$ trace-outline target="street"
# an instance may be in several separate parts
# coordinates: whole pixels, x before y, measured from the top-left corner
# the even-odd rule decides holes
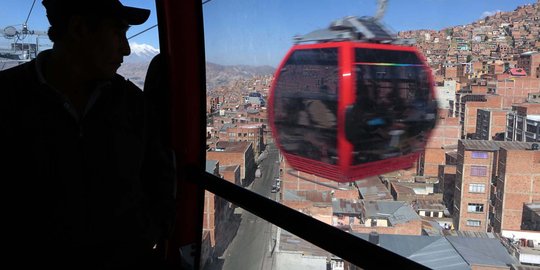
[[[272,237],[272,225],[266,221],[242,209],[238,208],[236,212],[241,212],[241,222],[235,237],[220,259],[224,260],[221,268],[211,268],[214,269],[234,270],[241,269],[251,270],[272,269],[272,261],[269,257],[273,242]],[[252,183],[251,190],[263,196],[273,199],[275,199],[277,193],[270,193],[271,187],[274,183],[276,178],[279,174],[278,151],[272,144],[267,147],[268,155],[260,164],[261,172],[261,177]]]

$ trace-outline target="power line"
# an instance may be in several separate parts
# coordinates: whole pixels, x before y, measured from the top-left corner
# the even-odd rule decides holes
[[[158,24],[154,25],[140,32],[129,37],[128,36],[128,40],[139,35],[152,29],[158,26],[156,25]],[[206,0],[202,2],[202,6],[203,5],[212,1],[213,0]],[[35,2],[35,0],[34,0],[34,4]]]

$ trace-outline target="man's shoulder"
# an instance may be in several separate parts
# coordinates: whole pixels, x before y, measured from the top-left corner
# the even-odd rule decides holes
[[[143,93],[141,89],[133,83],[122,76],[118,74],[116,74],[112,80],[112,83],[113,87],[117,87],[120,88],[128,94],[130,95],[141,96],[142,98]]]

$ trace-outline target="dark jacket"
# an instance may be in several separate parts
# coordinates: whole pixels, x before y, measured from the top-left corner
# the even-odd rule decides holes
[[[174,169],[170,153],[163,147],[157,129],[146,104],[143,92],[130,82],[118,75],[104,88],[92,107],[82,119],[78,120],[67,111],[67,105],[55,91],[39,81],[35,60],[28,63],[0,72],[0,171],[1,194],[4,201],[2,221],[8,227],[2,231],[4,242],[39,249],[38,253],[49,253],[49,249],[77,253],[79,249],[86,253],[99,249],[111,249],[122,246],[152,245],[166,234],[171,225],[174,214]]]

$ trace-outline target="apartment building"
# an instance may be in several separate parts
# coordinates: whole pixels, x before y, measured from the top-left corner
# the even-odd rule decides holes
[[[241,142],[233,142],[219,141],[216,145],[216,149],[207,152],[207,160],[217,160],[221,166],[240,165],[240,176],[243,184],[255,178],[254,177],[256,168],[254,155],[253,152],[253,147],[252,143],[243,141]]]
[[[514,105],[511,112],[507,113],[506,133],[505,140],[508,141],[531,142],[540,142],[540,103],[524,103],[522,104]]]
[[[220,140],[224,141],[233,142],[239,142],[243,141],[252,143],[254,154],[256,159],[264,149],[263,132],[263,124],[236,124],[233,126],[228,126],[220,130]]]
[[[532,143],[474,140],[460,140],[458,146],[453,211],[454,222],[456,229],[466,231],[488,232],[493,230],[495,222],[495,214],[498,210],[501,217],[507,206],[503,204],[505,189],[501,187],[505,179],[509,182],[514,183],[513,179],[527,179],[537,177],[529,174],[535,170],[539,170],[540,166],[534,164],[535,154],[531,154]],[[536,168],[518,172],[523,166],[535,167]],[[520,153],[528,153],[521,155],[513,154],[515,149]],[[529,181],[527,185],[534,187],[535,183]],[[516,189],[516,192],[521,193],[524,189]],[[507,155],[508,150],[513,155]],[[524,206],[521,202],[521,211]],[[501,202],[496,202],[498,197]],[[505,168],[510,165],[510,169]],[[514,178],[514,174],[519,175]],[[536,155],[540,158],[540,154]]]
[[[484,94],[474,94],[462,92],[456,94],[456,105],[455,103],[454,108],[449,114],[460,118],[461,133],[460,131],[461,138],[472,138],[476,131],[477,111],[479,109],[484,109],[488,108],[495,109],[502,109],[502,97],[498,95]]]
[[[513,231],[517,231],[521,230],[523,221],[523,213],[526,212],[526,206],[531,204],[540,202],[540,155],[539,144],[527,143],[513,143],[502,146],[499,152],[498,165],[498,171],[496,181],[496,192],[494,198],[494,217],[492,221],[494,231],[500,233],[506,230]]]
[[[444,164],[446,149],[445,151],[444,146],[455,145],[460,138],[460,131],[459,118],[451,117],[446,117],[437,119],[437,124],[435,128],[431,133],[424,152],[421,156],[418,162],[417,173],[418,175],[429,176],[438,176],[438,166]]]
[[[457,161],[457,150],[449,150],[449,148],[445,154],[445,164],[439,165],[438,180],[438,184],[436,187],[436,193],[442,193],[442,197],[444,204],[451,214],[453,213],[453,206],[455,186],[456,171]]]
[[[522,53],[519,57],[517,65],[518,68],[522,68],[526,71],[527,75],[531,78],[540,78],[540,75],[538,71],[540,67],[540,53],[538,52],[525,52],[527,53]]]
[[[488,208],[490,196],[490,188],[495,170],[496,158],[498,146],[489,141],[464,140],[460,140],[458,144],[455,186],[454,196],[453,213],[454,225],[457,230],[475,231],[482,232],[487,231],[488,219]]]
[[[538,93],[540,90],[540,79],[536,78],[526,77],[508,77],[490,81],[488,83],[488,92],[491,93],[496,94],[502,97],[502,103],[501,108],[510,108],[513,104],[526,102],[527,98],[530,93]]]
[[[489,140],[496,139],[495,137],[499,134],[504,135],[506,130],[507,122],[506,120],[509,110],[501,109],[494,109],[485,108],[477,110],[477,114],[476,131],[473,138],[477,140]]]

